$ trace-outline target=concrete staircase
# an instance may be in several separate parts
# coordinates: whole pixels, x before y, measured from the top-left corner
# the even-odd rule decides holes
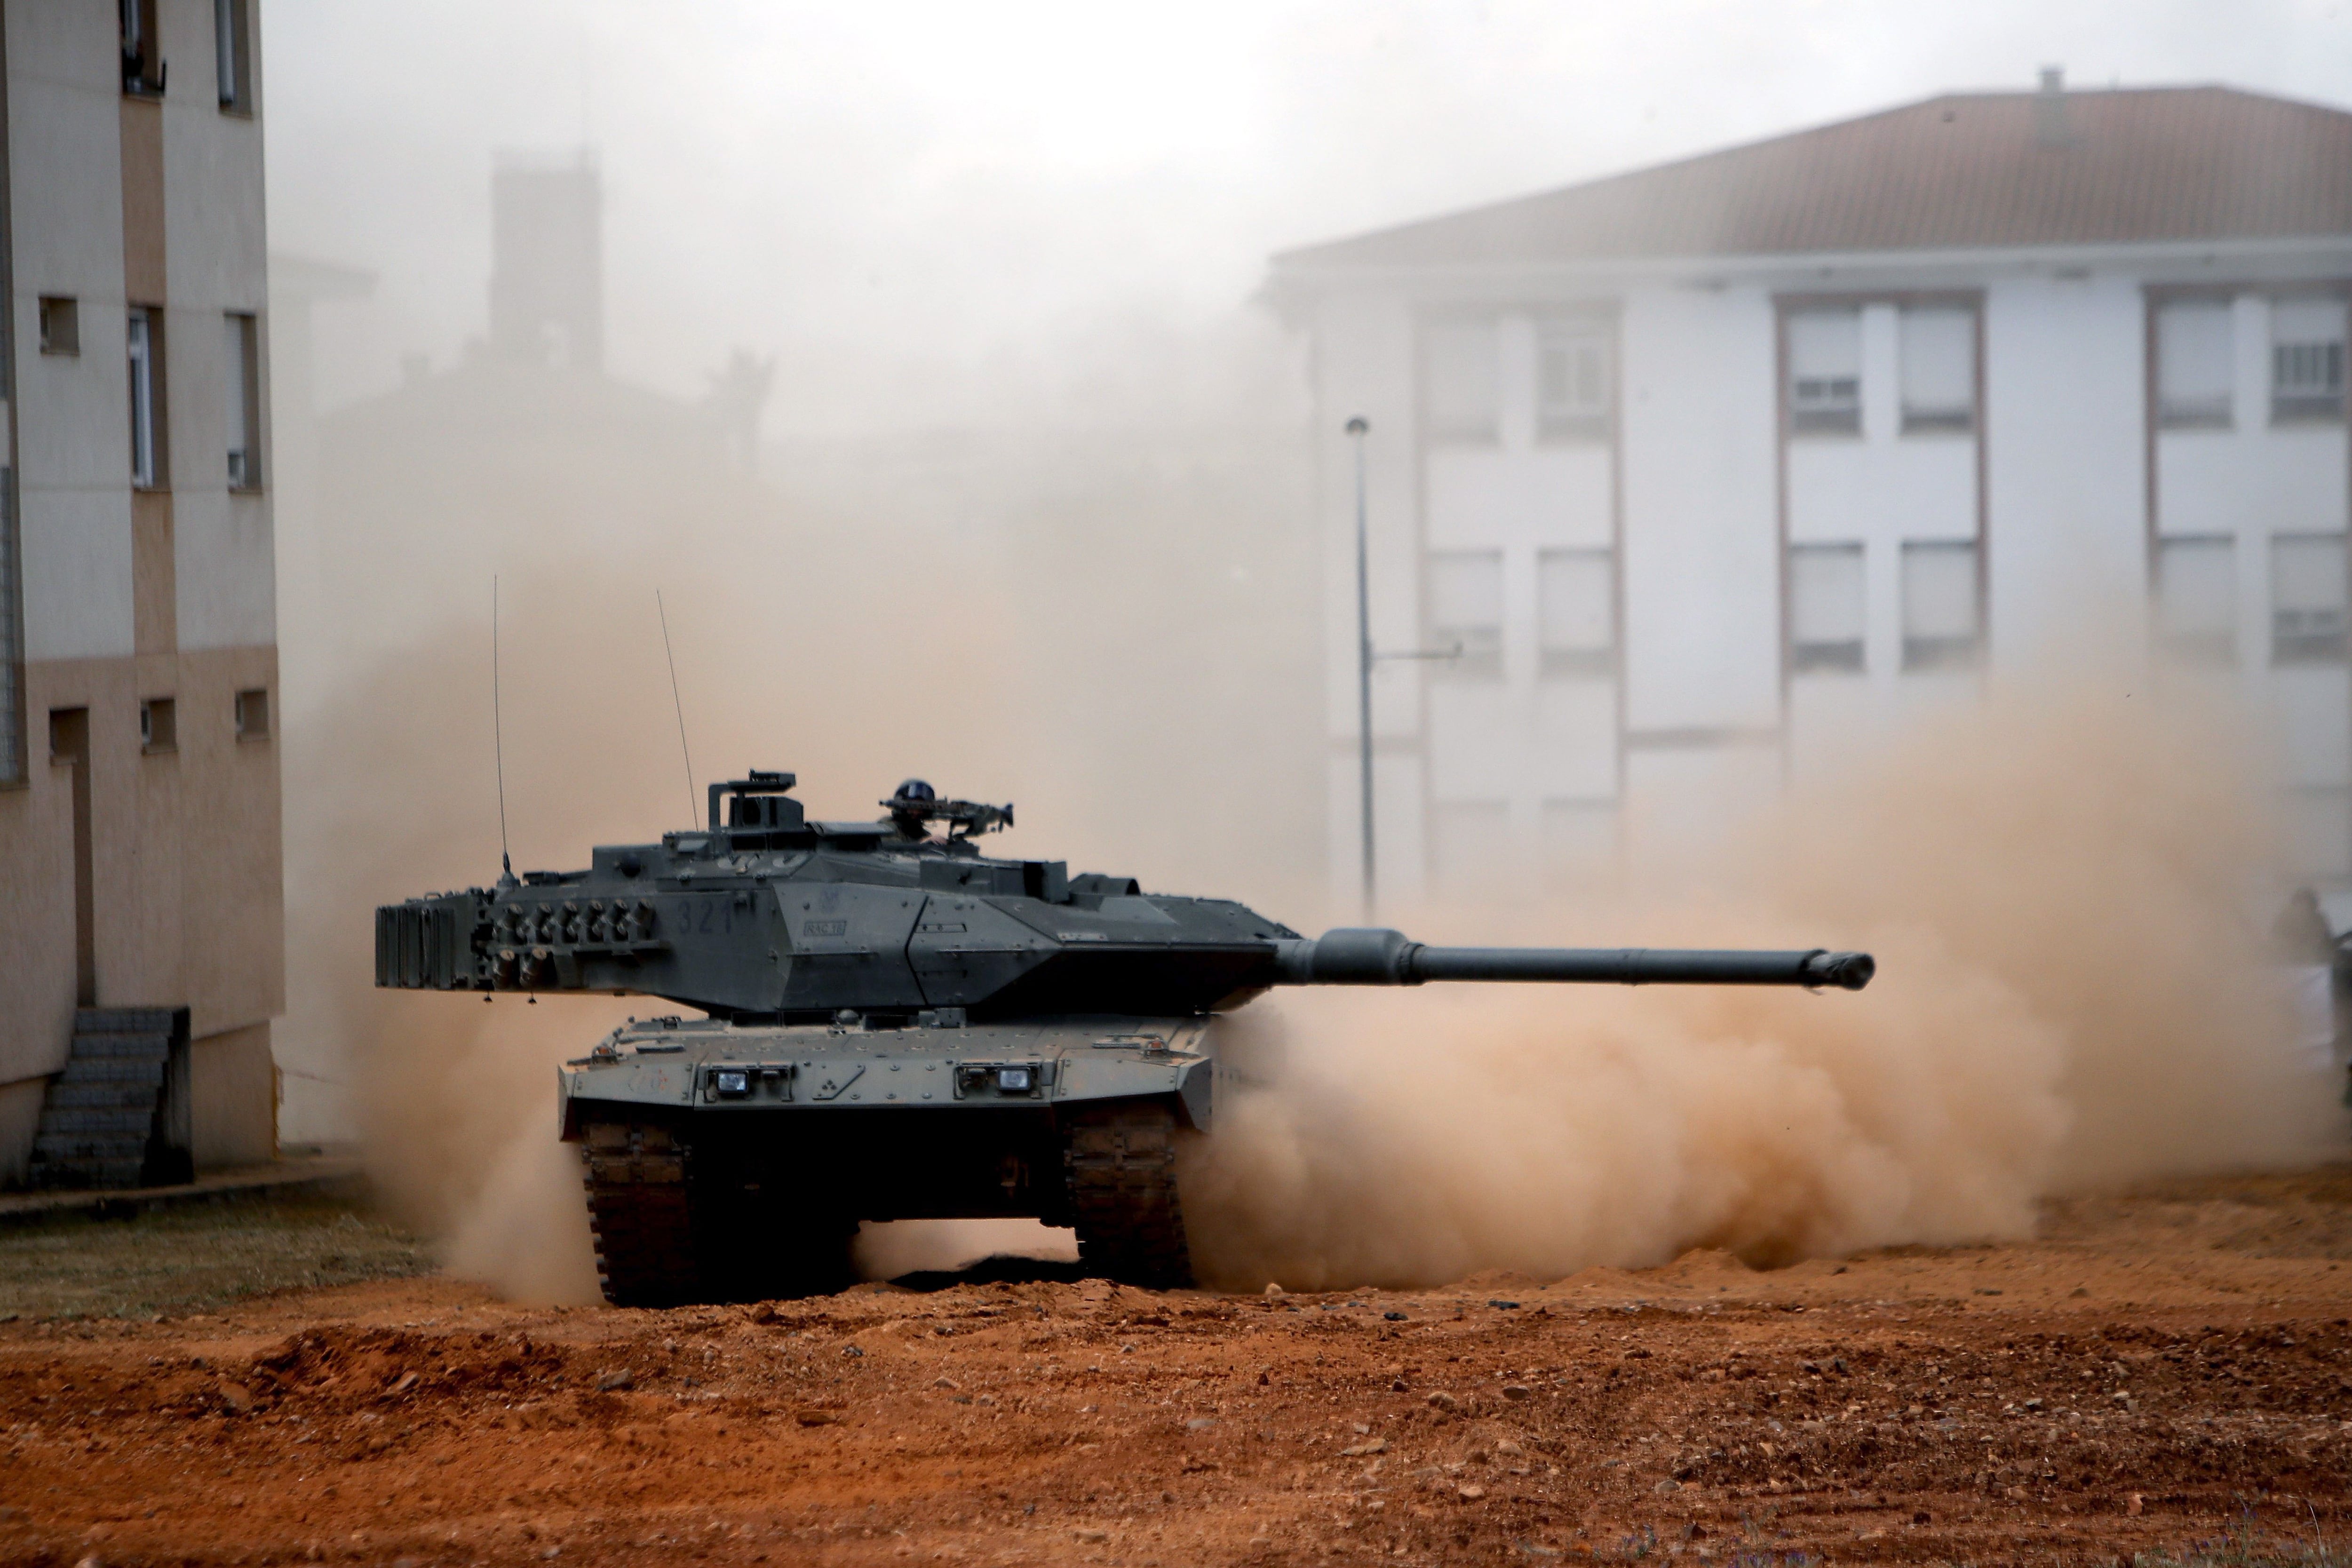
[[[189,1016],[186,1008],[86,1008],[79,1010],[66,1069],[47,1088],[32,1154],[30,1182],[37,1187],[128,1187],[181,1183],[190,1180]]]

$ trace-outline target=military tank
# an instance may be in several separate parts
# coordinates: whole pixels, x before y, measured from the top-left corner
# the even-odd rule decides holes
[[[435,894],[377,910],[376,969],[379,986],[491,993],[648,994],[702,1012],[631,1020],[560,1069],[560,1135],[580,1145],[603,1291],[614,1305],[648,1306],[815,1294],[851,1283],[850,1243],[861,1220],[1026,1216],[1074,1229],[1088,1273],[1153,1289],[1192,1282],[1174,1159],[1180,1130],[1207,1130],[1231,1070],[1219,1063],[1218,1018],[1276,985],[1410,985],[1448,981],[1777,985],[1860,990],[1874,963],[1859,952],[1465,948],[1423,945],[1389,929],[1336,929],[1312,940],[1233,900],[1144,893],[1135,879],[982,854],[976,839],[1014,824],[1014,808],[943,798],[919,779],[900,784],[875,821],[809,821],[788,773],[755,771],[709,787],[709,825],[647,844],[596,847],[584,871],[503,873],[495,887]]]

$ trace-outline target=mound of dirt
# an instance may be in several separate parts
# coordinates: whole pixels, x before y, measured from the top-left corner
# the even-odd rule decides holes
[[[2352,1282],[2335,1255],[2352,1214],[2352,1181],[2339,1169],[2053,1206],[2041,1241],[2007,1247],[1903,1250],[1763,1273],[1707,1252],[1649,1271],[1590,1270],[1558,1282],[1486,1275],[1444,1289],[1242,1296],[1129,1290],[1027,1260],[801,1301],[658,1312],[510,1308],[451,1280],[393,1280],[257,1298],[216,1316],[172,1322],[20,1321],[0,1328],[0,1406],[8,1425],[0,1560],[37,1562],[638,1562],[654,1553],[712,1562],[1233,1563],[1679,1557],[1685,1561],[2105,1561],[2266,1526],[2336,1534],[2352,1490]]]

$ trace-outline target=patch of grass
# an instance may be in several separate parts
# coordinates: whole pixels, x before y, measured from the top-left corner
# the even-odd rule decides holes
[[[2196,1547],[2182,1555],[2141,1553],[2134,1555],[2134,1568],[2335,1568],[2345,1561],[2326,1548],[2304,1545],[2275,1549],[2261,1546],[2229,1546],[2211,1552]]]
[[[2132,1568],[2347,1568],[2347,1559],[2323,1538],[2281,1539],[2250,1522],[2228,1527],[2220,1541],[2199,1542],[2177,1552],[2135,1553]]]
[[[373,1279],[414,1277],[433,1272],[436,1266],[420,1241],[347,1199],[316,1194],[263,1194],[159,1208],[122,1220],[72,1213],[0,1230],[0,1315],[50,1319],[140,1317],[210,1310],[244,1297],[283,1289],[341,1285]]]

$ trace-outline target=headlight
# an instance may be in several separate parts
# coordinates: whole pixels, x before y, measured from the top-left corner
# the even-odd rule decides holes
[[[739,1069],[723,1069],[713,1073],[713,1083],[718,1094],[725,1098],[739,1098],[747,1096],[750,1091],[750,1076],[747,1071]]]
[[[997,1088],[1003,1092],[1027,1093],[1033,1089],[1033,1070],[1027,1067],[1000,1067],[996,1073]]]

